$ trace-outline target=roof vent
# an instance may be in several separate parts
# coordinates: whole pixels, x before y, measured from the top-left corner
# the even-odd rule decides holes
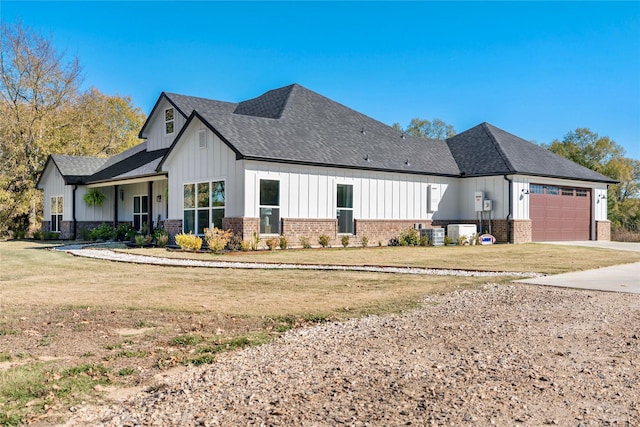
[[[370,162],[370,159],[368,153],[366,156],[365,154],[364,160],[368,162]]]
[[[408,159],[406,159],[405,164],[406,166],[410,166],[410,160]]]
[[[405,137],[405,133],[403,133],[405,132],[401,133],[401,139],[403,139],[404,141]]]
[[[361,132],[361,134],[365,135],[366,133],[365,129],[363,128],[365,127],[363,127],[360,132]]]
[[[207,146],[206,131],[203,129],[199,131],[198,139],[199,137],[199,147],[202,148],[207,148]]]

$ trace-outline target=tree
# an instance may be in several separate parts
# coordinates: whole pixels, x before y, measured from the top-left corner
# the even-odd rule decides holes
[[[112,97],[101,94],[96,88],[82,94],[79,88],[81,81],[81,68],[77,57],[67,59],[66,54],[56,52],[50,39],[24,27],[20,24],[9,25],[2,22],[0,30],[0,80],[0,115],[3,119],[0,123],[0,236],[10,231],[26,231],[30,224],[34,226],[36,213],[42,210],[42,194],[34,187],[49,155],[53,153],[101,156],[110,156],[137,143],[137,133],[144,120],[144,116],[139,109],[133,108],[130,98]]]
[[[393,127],[410,135],[432,139],[444,140],[451,137],[455,136],[456,132],[453,126],[437,118],[433,119],[432,121],[418,118],[413,118],[408,126],[404,129],[397,123],[393,123]]]
[[[618,181],[618,184],[610,185],[608,191],[608,201],[609,217],[613,224],[628,229],[637,229],[640,224],[640,215],[637,200],[640,195],[640,161],[625,157],[625,149],[607,136],[602,137],[586,128],[579,128],[567,133],[562,141],[556,140],[545,147],[551,151],[599,173]]]

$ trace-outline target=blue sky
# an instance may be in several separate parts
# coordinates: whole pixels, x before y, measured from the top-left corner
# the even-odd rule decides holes
[[[583,126],[615,140],[627,150],[627,156],[640,160],[640,2],[267,2],[61,2],[20,2],[1,0],[0,15],[5,24],[21,20],[23,24],[53,37],[56,48],[78,57],[83,67],[85,89],[93,86],[110,95],[131,96],[135,105],[148,114],[162,91],[237,102],[295,82],[383,122],[407,125],[412,117],[439,118],[453,125],[459,132],[486,121],[526,139],[540,143],[562,138],[567,132]]]

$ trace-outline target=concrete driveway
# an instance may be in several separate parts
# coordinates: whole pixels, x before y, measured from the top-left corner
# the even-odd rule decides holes
[[[626,264],[591,270],[561,274],[543,277],[518,280],[514,282],[521,283],[571,288],[640,294],[640,262],[636,263]],[[640,252],[640,243],[589,241],[582,242],[546,242],[552,244],[594,247],[616,250]]]

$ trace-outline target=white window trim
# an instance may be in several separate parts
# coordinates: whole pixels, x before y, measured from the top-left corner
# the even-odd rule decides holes
[[[133,195],[131,201],[132,199],[132,227],[135,223],[135,216],[141,216],[140,227],[141,229],[143,224],[148,216],[149,205],[150,201],[147,194],[139,194],[137,195]],[[143,212],[135,213],[135,198],[140,196],[140,209],[142,212],[142,197],[147,197],[147,212]],[[147,231],[149,230],[149,226],[147,223]]]
[[[175,115],[176,111],[174,107],[168,107],[164,109],[164,113],[163,118],[164,127],[163,129],[164,135],[171,135],[175,133]],[[170,111],[168,110],[173,110],[173,119],[169,120],[167,120],[166,115],[167,111]],[[172,132],[167,132],[167,124],[170,122],[174,123],[173,124],[173,128]]]
[[[277,224],[275,233],[264,233],[260,232],[261,228],[261,209],[277,208],[279,213],[278,212],[278,217],[281,221],[282,217],[281,202],[281,198],[282,180],[271,177],[258,177],[258,192],[257,196],[258,208],[258,217],[259,221],[258,228],[259,234],[263,236],[279,236],[281,232],[280,227],[280,223]],[[278,205],[264,205],[260,204],[261,181],[278,181]]]
[[[63,195],[56,195],[50,197],[50,208],[51,210],[50,215],[50,231],[55,232],[61,232],[60,227],[58,227],[58,222],[56,217],[55,225],[55,230],[54,227],[54,223],[51,219],[54,215],[57,217],[60,216],[60,224],[63,220],[64,216],[64,199]],[[53,199],[55,199],[55,213],[53,207]],[[58,206],[62,206],[62,211],[58,211]]]
[[[346,210],[352,212],[352,225],[351,223],[352,232],[342,233],[338,232],[337,235],[348,235],[353,236],[355,231],[354,221],[355,211],[354,205],[355,195],[355,184],[348,182],[336,182],[335,189],[336,192],[335,195],[336,221],[338,218],[337,213],[341,210]],[[352,186],[351,193],[352,198],[351,202],[352,206],[353,207],[349,208],[338,207],[338,185],[345,186]]]
[[[183,182],[182,187],[182,207],[183,219],[185,211],[194,211],[194,232],[198,229],[198,221],[197,210],[209,210],[209,223],[206,228],[212,228],[213,210],[216,209],[224,211],[226,209],[227,195],[227,182],[226,178],[215,178],[207,180]],[[209,196],[209,206],[206,208],[197,206],[197,196],[198,184],[209,183],[209,193],[211,193],[211,189],[214,182],[224,182],[224,206],[213,206],[211,194]],[[194,208],[184,208],[184,187],[188,185],[194,185]],[[184,220],[183,222],[182,231],[186,232],[184,225]],[[226,211],[222,214],[224,219]],[[193,233],[200,236],[202,234]]]

